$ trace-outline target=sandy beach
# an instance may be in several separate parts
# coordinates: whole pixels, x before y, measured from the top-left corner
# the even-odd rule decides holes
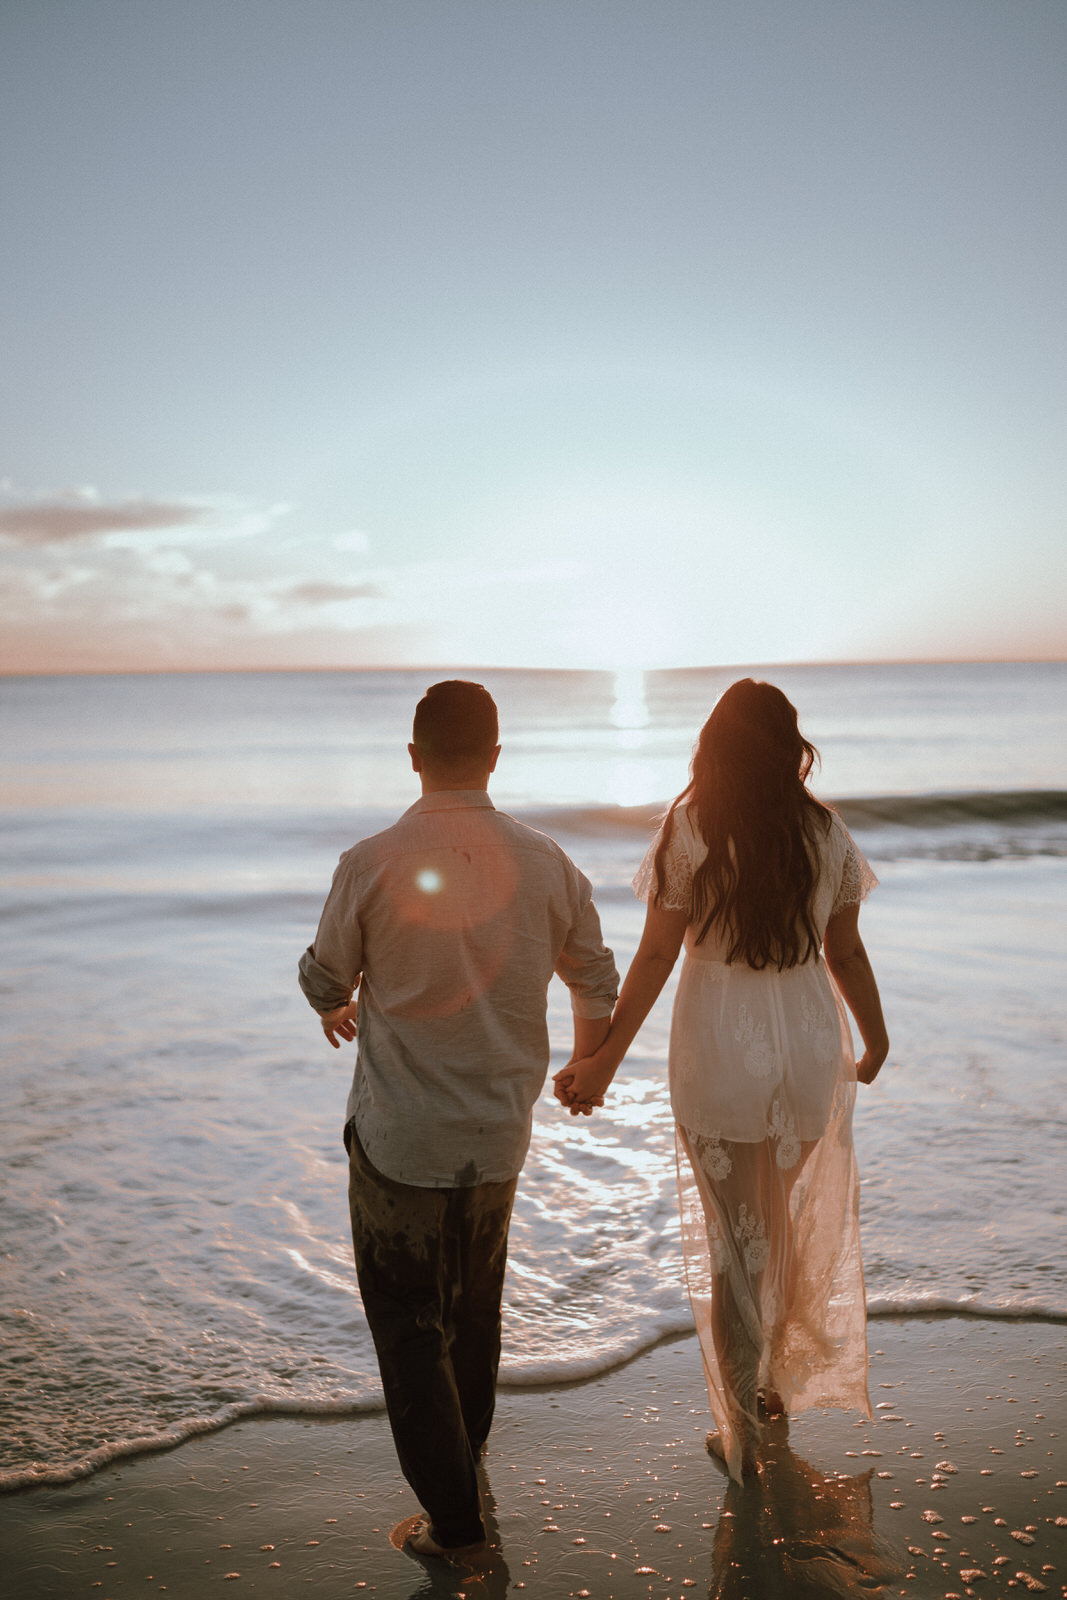
[[[870,1326],[872,1422],[839,1412],[817,1412],[769,1429],[759,1477],[741,1489],[730,1485],[703,1448],[708,1421],[696,1338],[662,1344],[602,1378],[563,1388],[502,1391],[486,1464],[487,1502],[492,1509],[492,1554],[476,1570],[416,1559],[390,1544],[390,1534],[417,1509],[397,1467],[383,1414],[331,1420],[264,1418],[238,1424],[165,1453],[133,1458],[68,1488],[27,1490],[0,1501],[5,1590],[15,1600],[166,1594],[172,1600],[193,1600],[220,1585],[271,1596],[499,1597],[508,1594],[617,1600],[705,1593],[731,1600],[843,1595],[980,1596],[1005,1592],[1067,1594],[1067,1467],[1063,1329],[1059,1325],[935,1317],[875,1321]]]

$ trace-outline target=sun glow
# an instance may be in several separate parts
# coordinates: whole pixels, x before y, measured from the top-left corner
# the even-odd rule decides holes
[[[615,669],[610,719],[620,757],[611,768],[608,785],[609,798],[617,805],[629,807],[653,802],[659,798],[660,777],[653,763],[641,756],[647,745],[650,718],[646,695],[646,673],[641,667],[626,666]]]

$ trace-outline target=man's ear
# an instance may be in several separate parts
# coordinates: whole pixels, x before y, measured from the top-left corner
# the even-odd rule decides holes
[[[407,747],[409,755],[411,759],[412,769],[415,773],[421,774],[422,770],[422,759],[417,747],[414,743],[409,743]]]
[[[489,773],[494,773],[501,750],[501,746],[497,745],[494,750],[491,757],[488,768]]]

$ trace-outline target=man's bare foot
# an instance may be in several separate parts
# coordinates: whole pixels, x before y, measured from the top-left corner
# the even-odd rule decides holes
[[[409,1548],[418,1555],[466,1563],[479,1561],[488,1552],[488,1543],[484,1540],[473,1544],[456,1547],[443,1546],[435,1539],[429,1517],[422,1515],[409,1519],[394,1532],[399,1535],[402,1529],[407,1529],[400,1543],[402,1547]]]

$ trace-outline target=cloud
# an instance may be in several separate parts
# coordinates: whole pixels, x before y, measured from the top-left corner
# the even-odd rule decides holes
[[[313,606],[357,599],[375,599],[384,598],[384,593],[378,585],[369,582],[352,584],[312,581],[296,584],[281,592],[279,599],[284,602]]]
[[[57,499],[0,509],[0,533],[20,544],[30,546],[56,544],[120,531],[153,530],[182,526],[201,520],[206,515],[205,508],[184,503],[139,499],[108,505],[78,497]]]
[[[283,502],[257,507],[238,498],[215,495],[199,500],[195,525],[175,535],[170,525],[154,528],[142,527],[132,530],[114,530],[106,534],[102,542],[110,549],[136,549],[141,551],[147,546],[168,548],[176,544],[189,548],[198,545],[216,547],[225,542],[235,542],[259,537],[272,531],[276,523],[292,511],[293,505]]]

